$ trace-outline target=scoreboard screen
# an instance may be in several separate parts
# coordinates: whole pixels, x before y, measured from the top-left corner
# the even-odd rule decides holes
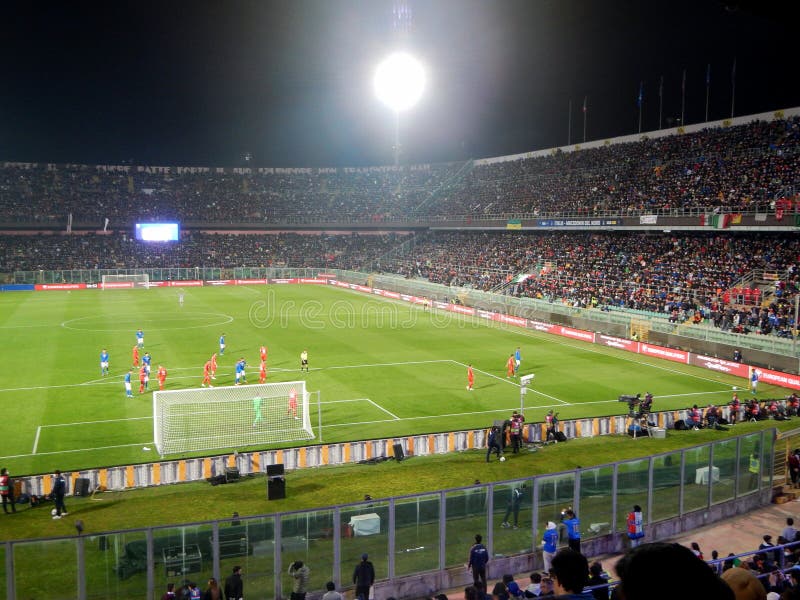
[[[136,223],[135,228],[135,239],[145,241],[178,241],[180,230],[178,223]]]

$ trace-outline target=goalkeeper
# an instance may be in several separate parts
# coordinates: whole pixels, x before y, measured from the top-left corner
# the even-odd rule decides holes
[[[262,397],[254,397],[253,399],[254,421],[252,427],[256,427],[258,423],[262,421],[263,419],[261,411]]]

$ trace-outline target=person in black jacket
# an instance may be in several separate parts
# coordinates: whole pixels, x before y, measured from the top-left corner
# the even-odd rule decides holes
[[[59,519],[63,516],[66,516],[68,513],[64,502],[64,498],[66,493],[66,481],[60,470],[55,470],[55,476],[52,494],[55,504],[56,515],[53,516],[53,519]]]
[[[233,569],[232,574],[226,579],[224,587],[225,597],[228,600],[243,600],[243,595],[242,566],[234,566]]]
[[[468,569],[472,571],[473,580],[476,586],[481,581],[484,590],[487,586],[486,567],[489,559],[488,550],[482,543],[482,536],[479,534],[475,534],[475,544],[471,547],[469,556]]]
[[[493,426],[490,431],[488,437],[487,444],[488,450],[487,448],[486,462],[488,462],[493,451],[497,453],[498,457],[502,457],[501,433],[499,427]]]
[[[368,600],[370,587],[374,584],[375,576],[374,565],[368,559],[368,554],[364,553],[361,557],[361,562],[356,565],[353,576],[353,582],[355,585],[355,600]]]

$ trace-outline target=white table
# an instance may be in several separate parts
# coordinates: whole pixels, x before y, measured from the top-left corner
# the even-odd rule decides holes
[[[367,514],[352,516],[349,523],[352,529],[354,536],[361,536],[372,535],[380,533],[380,516],[375,513],[367,513]]]
[[[704,467],[696,469],[695,484],[708,484],[709,480],[709,467]],[[712,479],[712,482],[717,482],[720,480],[719,467],[712,467],[711,475]]]

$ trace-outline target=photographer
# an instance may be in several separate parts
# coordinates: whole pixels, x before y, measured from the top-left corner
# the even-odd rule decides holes
[[[293,579],[293,583],[292,587],[291,600],[305,600],[310,577],[310,569],[301,561],[295,561],[289,566],[288,573]]]
[[[545,418],[546,426],[546,441],[557,441],[557,437],[556,434],[558,430],[558,413],[556,413],[551,409],[547,414]]]

